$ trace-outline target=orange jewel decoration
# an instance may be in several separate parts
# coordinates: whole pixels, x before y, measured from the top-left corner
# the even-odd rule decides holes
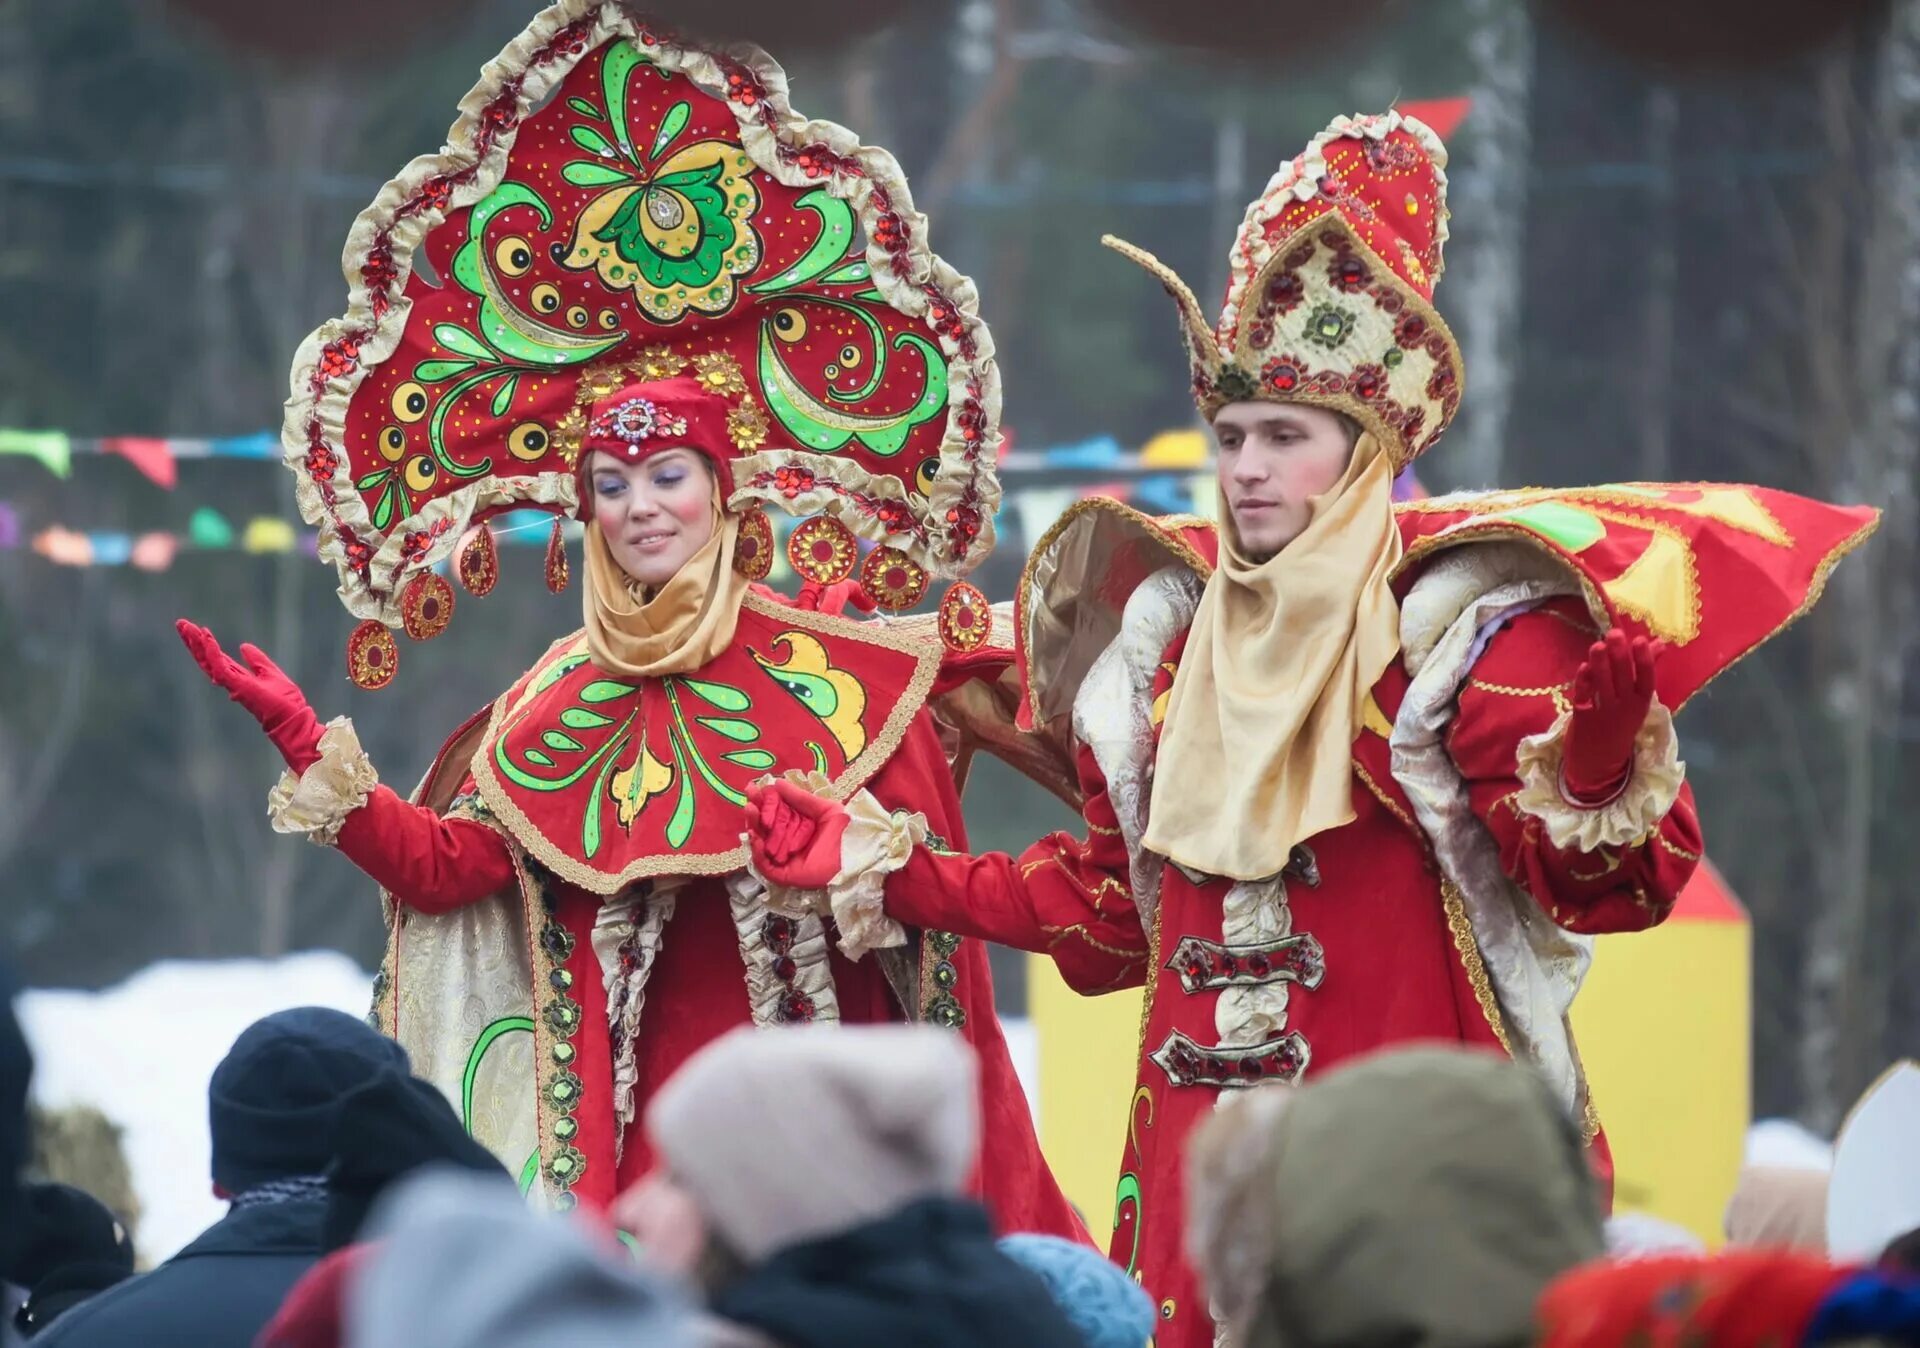
[[[817,516],[800,524],[789,537],[787,548],[789,559],[796,573],[804,580],[823,585],[836,584],[852,576],[859,556],[853,536],[841,523],[829,516]]]
[[[457,573],[463,587],[476,596],[483,596],[489,593],[497,582],[499,569],[497,545],[490,527],[482,523],[470,536],[459,552],[457,566]]]
[[[762,581],[771,573],[774,555],[774,537],[771,524],[765,511],[755,508],[742,513],[739,521],[733,565],[736,572],[750,581]]]
[[[928,573],[903,552],[895,548],[883,546],[875,549],[868,555],[861,568],[861,586],[880,607],[890,610],[905,610],[917,604],[926,594],[929,583]]]
[[[545,582],[551,593],[559,594],[566,590],[570,577],[570,566],[565,544],[562,522],[556,519],[550,534],[545,563]]]
[[[398,646],[391,630],[379,621],[370,619],[359,624],[350,636],[347,646],[347,660],[349,676],[358,687],[371,691],[382,689],[390,683],[398,671]]]
[[[455,599],[452,588],[445,579],[430,570],[415,577],[402,594],[401,605],[402,625],[408,636],[417,641],[431,640],[444,632],[451,621]]]
[[[951,650],[963,654],[973,651],[985,642],[991,630],[991,611],[985,596],[979,589],[966,582],[956,582],[946,591],[938,612],[938,626],[943,643]]]

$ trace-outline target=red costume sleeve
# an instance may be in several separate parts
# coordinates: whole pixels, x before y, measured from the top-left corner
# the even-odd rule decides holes
[[[1090,752],[1082,748],[1077,758],[1087,835],[1083,842],[1061,832],[1040,840],[1016,859],[1002,852],[970,856],[917,846],[906,865],[889,879],[886,892],[887,914],[908,925],[949,931],[1053,957],[1068,985],[1087,994],[1143,984],[1149,955],[1148,941],[1129,888],[1129,858],[1101,775]]]
[[[504,836],[478,821],[458,817],[444,818],[425,806],[413,805],[382,784],[343,823],[335,846],[403,905],[425,913],[444,913],[472,903],[513,883],[515,876],[510,852]],[[462,782],[461,795],[474,791],[470,775]]]
[[[1690,787],[1683,785],[1674,803],[1638,846],[1602,847],[1592,853],[1554,846],[1541,819],[1521,807],[1515,759],[1520,740],[1547,732],[1567,707],[1573,677],[1596,635],[1582,604],[1566,598],[1521,615],[1493,636],[1460,695],[1457,716],[1448,733],[1448,749],[1468,783],[1472,807],[1497,839],[1505,873],[1529,892],[1554,921],[1575,932],[1596,933],[1645,929],[1663,921],[1701,857],[1703,839]]]

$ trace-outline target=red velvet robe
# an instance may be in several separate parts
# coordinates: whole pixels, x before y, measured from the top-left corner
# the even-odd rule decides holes
[[[1183,979],[1183,942],[1222,942],[1224,879],[1196,880],[1168,865],[1153,922],[1144,924],[1129,889],[1129,861],[1105,783],[1089,751],[1078,753],[1086,835],[1054,834],[1017,857],[945,855],[923,848],[887,884],[887,911],[897,919],[1052,955],[1066,980],[1083,994],[1147,985],[1135,1096],[1124,1142],[1111,1256],[1141,1279],[1160,1309],[1159,1345],[1192,1348],[1213,1343],[1214,1323],[1183,1248],[1183,1143],[1222,1092],[1153,1059],[1178,1031],[1203,1048],[1220,1042],[1214,1016],[1219,989],[1189,991]],[[1427,1039],[1502,1048],[1506,1033],[1470,927],[1389,767],[1387,741],[1367,730],[1354,747],[1353,822],[1308,840],[1312,866],[1285,879],[1293,933],[1317,941],[1313,987],[1297,981],[1290,990],[1285,1027],[1302,1037],[1314,1074],[1384,1046]],[[1585,609],[1575,600],[1560,600],[1519,616],[1491,639],[1460,699],[1447,747],[1469,785],[1473,810],[1497,839],[1504,869],[1554,920],[1579,933],[1651,927],[1667,914],[1700,856],[1702,838],[1687,788],[1643,846],[1590,856],[1551,845],[1539,820],[1517,809],[1516,744],[1551,727],[1595,632]],[[1408,683],[1397,662],[1375,689],[1375,701],[1390,722]],[[1187,638],[1182,633],[1165,655],[1154,693],[1168,690]],[[1258,1079],[1286,1079],[1289,1065],[1272,1060],[1246,1072]],[[1596,1138],[1596,1160],[1607,1169],[1603,1139]]]
[[[410,914],[445,914],[522,885],[525,875],[552,904],[545,917],[531,900],[525,926],[535,929],[532,996],[537,1022],[569,997],[578,1005],[564,1034],[538,1040],[541,1158],[551,1183],[556,1156],[568,1157],[567,1200],[604,1205],[651,1166],[653,1155],[642,1125],[646,1098],[689,1057],[714,1037],[753,1020],[740,943],[722,874],[697,875],[678,892],[648,979],[634,1048],[636,1117],[616,1148],[607,993],[591,937],[604,898],[527,857],[524,818],[510,828],[496,813],[473,805],[474,765],[492,750],[490,738],[474,748],[475,719],[444,750],[422,794],[466,803],[450,816],[406,801],[383,785],[345,820],[336,844],[396,901],[394,947],[406,941]],[[874,955],[851,961],[832,948],[828,956],[840,1018],[853,1024],[929,1018],[964,1033],[979,1055],[983,1150],[974,1185],[1003,1230],[1046,1232],[1084,1239],[1086,1234],[1041,1157],[1031,1115],[997,1020],[986,951],[982,943],[917,932],[920,1004],[907,1008]],[[904,732],[864,785],[886,808],[920,813],[936,834],[964,847],[965,830],[953,777],[920,692],[885,687],[869,672],[867,710],[875,724],[915,698]],[[750,605],[741,622],[747,650],[779,649],[754,627],[759,615],[821,636],[835,671],[860,668],[863,655],[838,621]],[[744,829],[744,815],[716,799],[692,837],[690,854],[709,836],[722,847]],[[578,1083],[577,1098],[566,1101],[562,1147],[551,1140],[556,1111],[547,1054],[556,1052]],[[515,700],[564,647],[562,642],[498,705],[493,726],[503,740],[515,725]],[[753,694],[756,714],[792,717],[794,709],[749,672],[734,679]],[[671,791],[648,800],[627,838],[607,823],[615,842],[644,850],[645,809],[671,807]],[[791,726],[770,726],[759,742],[778,748]],[[608,744],[608,768],[635,750]],[[548,856],[555,837],[578,836],[547,826]],[[711,851],[689,863],[719,868]],[[389,1026],[401,1008],[389,1004],[380,1013]],[[880,753],[886,746],[877,732],[865,742]],[[384,985],[380,994],[390,1004],[402,1000]],[[691,755],[693,740],[675,746]],[[460,773],[457,793],[445,788]]]

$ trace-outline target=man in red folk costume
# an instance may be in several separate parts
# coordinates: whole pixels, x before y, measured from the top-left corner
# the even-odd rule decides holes
[[[890,919],[1047,952],[1082,993],[1146,984],[1146,1006],[1111,1249],[1159,1301],[1162,1346],[1212,1343],[1216,1326],[1182,1249],[1181,1146],[1190,1129],[1230,1091],[1314,1072],[1383,1045],[1414,1040],[1464,1041],[1533,1061],[1584,1134],[1603,1176],[1611,1167],[1566,1021],[1595,933],[1648,928],[1668,914],[1703,846],[1670,717],[1702,684],[1812,603],[1833,562],[1870,532],[1876,516],[1751,487],[1659,484],[1462,496],[1394,507],[1393,478],[1444,431],[1461,397],[1461,354],[1431,302],[1446,232],[1444,147],[1419,121],[1393,114],[1335,121],[1252,202],[1235,242],[1223,318],[1211,327],[1185,284],[1145,252],[1108,241],[1162,280],[1180,307],[1197,405],[1217,438],[1223,523],[1149,519],[1107,500],[1077,505],[1035,546],[1016,599],[1024,725],[1038,743],[1058,745],[1059,787],[1084,813],[1085,835],[1047,837],[1019,857],[953,855],[921,844],[884,885]],[[782,782],[756,794],[750,818],[762,872],[778,887],[837,889],[858,857],[843,808]]]
[[[490,590],[499,564],[486,519],[516,507],[585,521],[584,628],[552,644],[502,697],[452,734],[410,803],[380,782],[345,718],[322,725],[297,687],[255,648],[232,660],[205,630],[182,622],[182,636],[209,676],[259,719],[290,768],[270,799],[274,828],[338,848],[383,886],[391,936],[377,983],[376,1016],[534,1196],[560,1208],[608,1202],[653,1161],[637,1122],[650,1095],[691,1053],[739,1024],[929,1019],[967,1038],[979,1056],[984,1146],[976,1183],[1003,1228],[1077,1235],[1081,1229],[1044,1164],[996,1017],[984,944],[937,930],[874,934],[882,877],[928,836],[964,838],[956,784],[927,708],[987,633],[988,610],[971,586],[955,585],[939,618],[853,621],[816,598],[858,584],[869,607],[910,608],[937,574],[959,576],[990,549],[1000,384],[972,285],[933,254],[894,159],[788,107],[784,73],[758,51],[709,52],[635,25],[613,2],[561,0],[488,65],[441,154],[412,161],[356,222],[347,247],[350,310],[312,335],[297,355],[284,435],[301,506],[361,623],[348,646],[349,673],[368,689],[395,677],[394,625],[423,640],[447,627],[455,597],[434,566],[449,559],[470,592]],[[741,833],[748,785],[790,769],[852,810],[849,849],[868,849],[857,877],[833,893],[851,915],[837,925],[804,907],[771,908]],[[793,605],[758,584],[773,562],[768,503],[807,516],[788,548],[816,601]],[[556,519],[547,579],[563,589],[568,566]],[[855,533],[876,544],[861,566]]]

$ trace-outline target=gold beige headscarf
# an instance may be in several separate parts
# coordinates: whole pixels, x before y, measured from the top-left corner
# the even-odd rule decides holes
[[[1309,524],[1295,540],[1265,562],[1246,557],[1228,516],[1220,529],[1220,563],[1205,587],[1172,690],[1158,751],[1145,845],[1192,870],[1242,880],[1262,879],[1283,870],[1295,844],[1353,820],[1351,752],[1372,687],[1399,651],[1398,609],[1389,582],[1403,552],[1390,505],[1394,465],[1371,434],[1362,433],[1342,481],[1310,504]]]
[[[712,536],[667,583],[650,595],[620,568],[596,522],[588,521],[584,545],[586,580],[583,599],[585,633],[593,665],[611,675],[633,678],[683,673],[703,667],[730,645],[749,581],[733,567],[739,520],[724,510],[716,479],[712,504],[717,517]]]

